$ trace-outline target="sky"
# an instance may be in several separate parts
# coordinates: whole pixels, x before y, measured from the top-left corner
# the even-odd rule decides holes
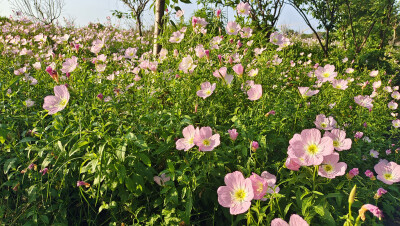
[[[72,18],[77,26],[84,26],[91,22],[96,22],[105,23],[107,15],[113,18],[113,23],[117,23],[117,19],[112,17],[112,10],[117,10],[127,12],[128,10],[121,1],[117,0],[65,0],[65,6],[59,19],[61,23],[64,18],[71,20]],[[295,9],[288,5],[285,5],[278,21],[277,27],[285,26],[296,31],[304,33],[311,33],[311,31],[300,16]],[[9,2],[14,0],[0,0],[0,16],[5,16],[7,17],[13,14],[11,5]],[[180,3],[179,5],[185,12],[185,18],[188,18],[196,10],[200,8],[200,6],[195,4],[188,4]],[[147,10],[144,14],[143,21],[144,27],[147,28],[153,24],[153,14],[151,10]],[[233,20],[233,9],[224,9],[223,12],[229,12],[228,19]],[[316,21],[312,21],[312,24],[316,26]],[[122,20],[121,24],[124,24]]]

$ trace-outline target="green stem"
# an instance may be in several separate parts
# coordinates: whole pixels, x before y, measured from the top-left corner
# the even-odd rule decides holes
[[[317,164],[315,167],[314,165],[313,180],[313,191],[315,191],[316,183],[316,175],[318,171],[319,167]]]

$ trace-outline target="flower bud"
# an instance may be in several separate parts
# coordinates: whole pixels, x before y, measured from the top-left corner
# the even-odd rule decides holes
[[[348,201],[350,205],[354,203],[356,192],[356,186],[355,184],[351,191],[349,197]]]

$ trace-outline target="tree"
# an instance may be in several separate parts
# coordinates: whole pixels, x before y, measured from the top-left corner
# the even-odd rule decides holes
[[[154,25],[153,42],[153,55],[156,56],[159,52],[161,50],[161,46],[158,42],[158,37],[162,34],[163,20],[164,13],[165,7],[165,0],[155,0],[155,21]]]
[[[19,11],[26,16],[31,19],[35,21],[41,22],[45,24],[51,24],[61,16],[62,10],[65,5],[64,0],[9,0],[12,7],[15,11]]]
[[[132,16],[135,18],[136,22],[136,27],[138,31],[140,36],[142,36],[142,22],[141,18],[142,14],[145,9],[147,4],[148,4],[149,0],[121,0],[125,5],[129,7],[132,13]]]
[[[329,54],[329,46],[331,39],[330,35],[334,30],[337,23],[338,18],[339,14],[339,8],[342,4],[342,0],[288,0],[288,4],[294,7],[304,20],[313,32],[317,38],[326,58]],[[322,38],[311,24],[307,16],[308,13],[312,15],[316,19],[319,21],[319,28],[325,30],[324,38],[326,43],[322,43]]]

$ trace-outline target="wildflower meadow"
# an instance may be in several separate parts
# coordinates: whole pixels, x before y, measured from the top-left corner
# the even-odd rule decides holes
[[[163,34],[156,40],[162,47],[157,55],[152,51],[153,36],[144,33],[141,37],[135,30],[116,27],[110,20],[105,24],[91,24],[83,27],[36,23],[21,16],[0,19],[0,198],[0,225],[326,225],[400,225],[400,121],[399,110],[400,96],[399,47],[390,45],[377,49],[380,39],[368,38],[362,50],[346,48],[340,35],[333,36],[328,55],[322,50],[316,38],[273,29],[268,31],[257,29],[252,22],[249,3],[237,2],[235,16],[226,22],[221,11],[200,10],[193,15],[186,15],[182,10],[166,12]]]

